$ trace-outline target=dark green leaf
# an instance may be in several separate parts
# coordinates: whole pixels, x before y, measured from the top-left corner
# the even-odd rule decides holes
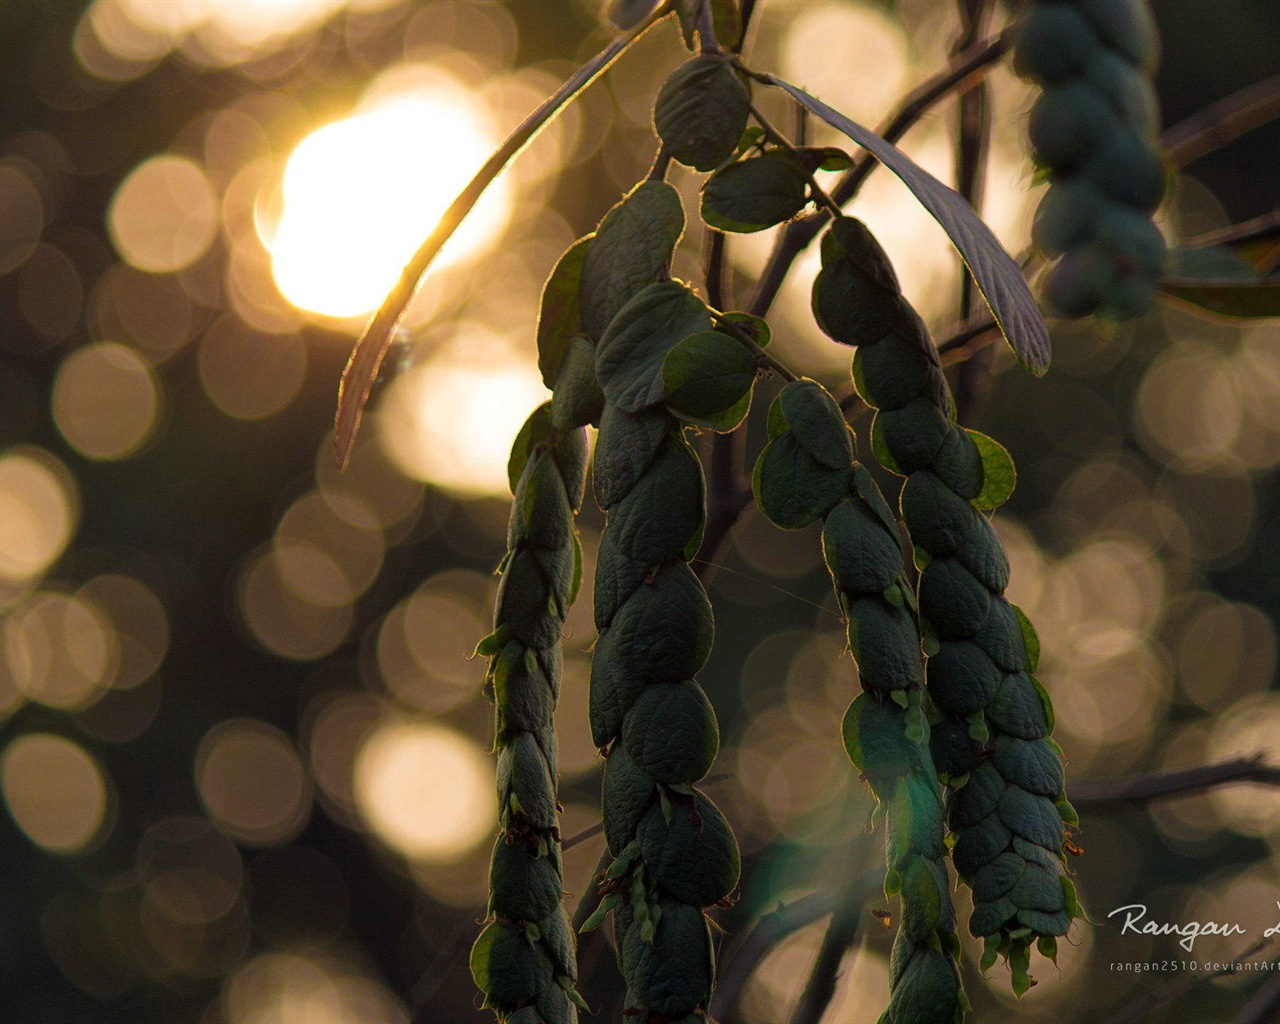
[[[522,426],[512,446],[508,464],[508,479],[511,492],[515,494],[529,456],[534,447],[546,443],[553,433],[551,403],[547,402],[535,409]]]
[[[766,229],[789,220],[801,211],[807,202],[807,180],[804,170],[785,152],[774,150],[723,168],[707,181],[702,192],[702,218],[711,226],[730,232],[752,232]]]
[[[684,214],[679,195],[671,185],[660,181],[644,181],[608,212],[601,222],[588,249],[582,269],[580,293],[582,324],[589,336],[598,341],[616,313],[642,288],[664,276],[673,251],[683,232]]]
[[[573,337],[582,331],[579,295],[584,263],[593,236],[588,236],[576,242],[562,255],[546,281],[542,294],[537,331],[538,364],[544,384],[554,390],[566,350]]]
[[[662,367],[667,354],[684,338],[709,328],[710,316],[704,303],[679,281],[663,281],[646,286],[621,309],[601,338],[597,353],[597,377],[609,401],[624,411],[635,412],[662,402],[664,397]]]
[[[664,360],[662,373],[667,405],[672,412],[687,422],[721,431],[733,430],[747,412],[757,367],[751,353],[739,342],[717,331],[705,331],[686,337],[669,352]]]
[[[976,508],[986,510],[995,509],[1008,500],[1016,485],[1017,479],[1016,468],[1007,450],[995,440],[980,432],[969,429],[968,432],[975,442],[982,458],[983,470],[983,483],[981,492],[971,501]]]
[[[713,55],[702,55],[689,61],[674,72],[661,89],[655,105],[654,119],[657,132],[673,159],[702,171],[711,171],[734,154],[747,122],[750,104],[746,90],[738,75],[726,61]]]
[[[1050,363],[1049,331],[1016,261],[1011,258],[987,226],[963,198],[929,174],[892,144],[800,89],[771,75],[771,81],[792,95],[802,105],[873,154],[902,180],[926,209],[942,225],[965,262],[1003,334],[1023,365],[1035,375],[1043,375]]]
[[[776,525],[785,529],[800,529],[825,516],[848,492],[852,466],[839,470],[823,466],[809,453],[792,432],[784,432],[768,445],[757,460],[753,476],[753,489],[758,507]]]

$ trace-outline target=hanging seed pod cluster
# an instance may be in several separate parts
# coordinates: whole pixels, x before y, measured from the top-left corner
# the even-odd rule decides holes
[[[707,1009],[715,974],[712,936],[703,909],[727,897],[739,880],[739,853],[729,825],[712,801],[693,785],[708,773],[719,747],[715,713],[695,677],[711,650],[713,625],[710,602],[687,561],[696,549],[704,520],[704,488],[700,462],[684,438],[681,422],[665,408],[664,360],[678,342],[710,329],[709,310],[684,284],[669,279],[667,265],[683,229],[683,211],[676,191],[658,180],[639,185],[606,216],[582,249],[580,270],[560,280],[576,279],[576,317],[579,330],[565,351],[580,350],[594,377],[580,390],[600,395],[599,431],[592,475],[595,498],[607,516],[597,563],[594,613],[599,635],[594,651],[590,688],[591,729],[595,744],[606,754],[603,827],[613,860],[601,882],[603,898],[592,927],[612,909],[629,1012],[666,1021],[693,1019]]]
[[[890,1003],[882,1019],[887,1024],[948,1024],[961,1019],[968,1004],[960,987],[957,963],[959,944],[947,866],[942,797],[930,751],[918,619],[914,595],[903,574],[904,564],[896,520],[867,469],[855,463],[850,435],[838,406],[821,385],[805,379],[788,385],[773,404],[769,418],[769,442],[757,461],[754,479],[756,499],[765,516],[782,528],[799,529],[821,519],[824,557],[848,626],[849,648],[857,664],[864,692],[851,704],[842,726],[847,753],[871,786],[888,827],[886,896],[901,895],[901,925],[895,938],[890,967]]]
[[[1006,556],[985,512],[1001,504],[1012,490],[1014,474],[1010,456],[992,440],[956,425],[950,392],[924,325],[902,295],[887,256],[862,222],[842,217],[823,239],[823,267],[813,286],[813,308],[819,324],[835,340],[858,346],[854,362],[855,387],[876,413],[871,428],[875,456],[888,470],[906,477],[899,502],[921,572],[918,593],[927,662],[927,693],[942,717],[932,731],[932,757],[948,788],[947,820],[954,835],[953,859],[959,876],[973,887],[974,905],[969,931],[986,940],[984,967],[1002,954],[1011,966],[1016,991],[1029,987],[1029,947],[1034,941],[1050,958],[1078,912],[1073,886],[1064,869],[1064,823],[1076,818],[1064,795],[1060,752],[1049,736],[1053,717],[1048,697],[1033,676],[1038,649],[1030,623],[1002,596],[1010,574]]]
[[[574,987],[577,974],[575,943],[562,903],[562,865],[558,826],[556,739],[552,719],[561,684],[561,629],[581,582],[581,555],[573,519],[583,497],[587,458],[585,432],[579,427],[553,427],[551,405],[546,403],[533,413],[514,443],[509,469],[514,495],[493,632],[477,649],[490,658],[486,682],[496,708],[495,745],[498,752],[498,792],[501,833],[493,849],[490,877],[489,921],[470,954],[473,978],[500,1020],[524,1024],[574,1024],[581,1001]]]
[[[1048,171],[1051,184],[1037,212],[1033,230],[1035,245],[1048,256],[1062,256],[1043,278],[1043,299],[1056,316],[1079,317],[1097,313],[1120,320],[1139,315],[1151,307],[1166,257],[1165,241],[1151,219],[1164,194],[1164,171],[1158,145],[1159,113],[1151,78],[1158,58],[1158,38],[1146,0],[1033,0],[1019,28],[1014,58],[1015,70],[1037,82],[1043,91],[1030,113],[1029,134],[1036,161]]]

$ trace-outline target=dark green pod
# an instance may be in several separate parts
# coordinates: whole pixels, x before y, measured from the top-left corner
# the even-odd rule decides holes
[[[949,795],[948,815],[955,830],[961,831],[972,827],[995,812],[1006,785],[1004,780],[989,762],[984,762],[972,771],[964,785],[957,789],[952,789]]]
[[[1014,786],[1009,786],[1001,797],[998,813],[1000,820],[1014,834],[1049,851],[1061,850],[1064,837],[1064,827],[1053,801],[1045,797],[1036,795]]]
[[[1120,130],[1117,115],[1098,92],[1082,80],[1073,80],[1048,86],[1033,106],[1028,120],[1028,135],[1038,160],[1060,172],[1083,165],[1110,134]]]
[[[811,524],[824,516],[848,493],[851,469],[834,470],[817,461],[790,430],[770,442],[758,457],[753,475],[753,490],[760,509],[774,524],[786,529],[799,529]]]
[[[967,501],[975,500],[982,492],[984,481],[983,459],[971,433],[953,422],[930,468],[935,475],[952,491]]]
[[[974,936],[980,938],[997,933],[1009,922],[1016,918],[1017,908],[1013,901],[1007,898],[1003,898],[976,905],[969,922],[970,933]]]
[[[1043,701],[1029,676],[1021,672],[1015,672],[1004,677],[987,711],[988,718],[1004,732],[1011,736],[1026,740],[1037,739],[1048,735],[1049,727]]]
[[[602,535],[597,555],[596,572],[594,582],[594,615],[596,628],[602,630],[608,627],[625,601],[641,586],[648,575],[650,567],[620,551],[610,531],[606,530]]]
[[[1113,251],[1127,263],[1132,263],[1148,277],[1154,277],[1163,271],[1167,256],[1167,248],[1163,236],[1151,219],[1131,207],[1113,203],[1108,205],[1096,224],[1095,237],[1099,246]]]
[[[656,791],[653,779],[642,769],[622,746],[618,745],[610,753],[605,763],[602,791],[603,815],[606,839],[610,852],[617,856],[633,837],[643,816],[653,801]]]
[[[1159,56],[1158,31],[1146,0],[1076,0],[1078,9],[1101,40],[1135,66],[1151,72]]]
[[[615,616],[609,628],[603,632],[597,647],[597,660],[604,656],[643,683],[676,682],[692,678],[705,662],[712,647],[714,630],[711,607],[700,581],[685,563],[668,563],[646,577]]]
[[[1048,744],[1041,739],[1027,740],[1002,735],[996,743],[993,762],[1002,777],[1008,782],[1032,793],[1048,797],[1055,797],[1062,792],[1064,780],[1061,761]]]
[[[923,470],[909,476],[902,488],[900,503],[904,519],[910,524],[913,544],[935,557],[952,555],[973,531],[979,528],[981,516],[968,500],[956,493],[931,471]]]
[[[979,869],[990,863],[1008,847],[1014,835],[1003,816],[1002,810],[1010,793],[1018,793],[1018,790],[1006,789],[1000,800],[1000,810],[958,833],[952,856],[957,870],[964,876],[973,877]]]
[[[1152,84],[1139,68],[1111,50],[1099,49],[1090,60],[1085,72],[1085,81],[1107,101],[1122,122],[1136,133],[1154,141],[1159,128],[1159,113],[1157,100]]]
[[[527,649],[519,643],[510,643],[492,660],[490,676],[494,689],[494,700],[501,718],[503,731],[531,732],[552,718],[556,698],[552,684],[539,659],[535,658],[532,671],[526,660],[525,653]]]
[[[950,422],[934,403],[926,398],[917,398],[902,408],[877,412],[872,427],[873,432],[879,435],[901,474],[907,475],[929,467],[935,458],[949,430]]]
[[[977,872],[973,880],[973,890],[975,898],[980,901],[992,901],[1004,896],[1012,890],[1022,876],[1027,866],[1022,858],[1011,852],[1005,852]]]
[[[1018,672],[1030,669],[1021,625],[1013,608],[1002,596],[991,602],[991,609],[987,619],[972,639],[999,667],[1007,672]]]
[[[634,702],[624,717],[621,736],[623,747],[650,778],[660,783],[686,783],[701,779],[713,764],[719,748],[719,734],[715,714],[705,693],[696,683],[685,681],[677,683],[660,683],[647,687]]]
[[[854,385],[859,395],[871,408],[886,410],[901,408],[928,389],[930,378],[941,372],[934,356],[916,347],[885,344],[881,345],[860,345],[855,353],[853,364]]]
[[[496,602],[495,625],[506,626],[509,636],[528,647],[547,648],[559,642],[561,623],[548,613],[551,591],[550,585],[533,551],[523,550],[513,555],[500,582]]]
[[[568,344],[552,398],[552,423],[559,428],[570,428],[598,422],[604,406],[604,397],[597,380],[595,370],[595,347],[585,335],[575,335]]]
[[[499,753],[497,769],[498,788],[500,792],[510,792],[518,800],[521,814],[528,823],[539,829],[551,829],[557,825],[557,810],[555,802],[555,783],[546,757],[534,733],[522,733],[517,736]]]
[[[819,328],[835,341],[855,346],[873,346],[886,335],[901,313],[902,301],[900,296],[884,288],[848,259],[838,259],[824,266],[815,279],[812,294],[812,309]]]
[[[478,988],[486,994],[486,1002],[499,1013],[510,1013],[532,1000],[535,995],[553,983],[554,969],[549,957],[537,947],[529,943],[515,925],[494,921],[484,929],[472,949],[470,965],[473,978]]]
[[[1164,170],[1160,158],[1141,137],[1117,126],[1102,139],[1082,170],[1104,193],[1121,202],[1129,204],[1146,213],[1154,211],[1162,200],[1165,188]]]
[[[948,1024],[955,1019],[960,987],[959,977],[954,964],[946,954],[939,950],[924,947],[918,948],[902,972],[901,979],[894,992],[891,1021],[885,1024],[929,1024],[933,1022]]]
[[[552,848],[557,853],[539,857],[526,842],[499,837],[495,845],[491,860],[491,907],[501,907],[505,915],[516,920],[538,920],[552,914],[560,905],[562,897],[561,866],[557,847]]]
[[[1053,913],[1062,910],[1064,905],[1064,898],[1061,880],[1061,869],[1052,869],[1033,863],[1027,863],[1023,872],[1009,894],[1009,898],[1023,911],[1027,910]]]
[[[928,660],[926,675],[929,692],[936,704],[950,714],[964,717],[982,709],[995,698],[1005,677],[1002,672],[982,649],[970,641],[959,640],[942,644],[938,652]]]
[[[1003,593],[1009,582],[1010,568],[1007,555],[989,520],[980,513],[973,529],[967,532],[960,546],[955,553],[955,558],[967,569],[989,590],[997,594]]]
[[[940,638],[946,640],[959,640],[972,637],[987,619],[992,602],[991,592],[980,582],[957,559],[941,557],[933,560],[921,575],[919,591],[920,614],[932,627]]]
[[[611,509],[608,526],[620,551],[638,562],[653,566],[681,557],[689,541],[700,530],[704,516],[703,478],[698,461],[685,444],[669,435],[651,466],[625,498]]]
[[[1014,56],[1014,67],[1019,74],[1051,82],[1082,74],[1091,54],[1099,47],[1099,39],[1085,19],[1070,3],[1038,3],[1033,6],[1019,25]]]
[[[669,418],[660,408],[637,413],[625,413],[610,404],[602,414],[594,465],[593,486],[597,504],[607,511],[632,489],[652,464],[669,430]]]
[[[656,131],[674,160],[702,171],[711,171],[734,154],[747,123],[750,101],[745,88],[730,65],[718,56],[704,55],[692,59],[673,72],[660,91],[655,105],[654,118]]]
[[[1056,181],[1046,192],[1037,209],[1032,228],[1032,241],[1044,255],[1056,256],[1090,241],[1108,200],[1088,177],[1077,175]]]
[[[740,873],[740,853],[731,829],[716,805],[702,793],[696,791],[693,800],[672,798],[672,815],[669,822],[661,807],[652,807],[643,817],[637,831],[645,864],[662,890],[681,903],[694,907],[710,905],[729,895],[738,884]]]
[[[632,922],[622,941],[624,972],[632,992],[640,1007],[652,1014],[666,1016],[705,1006],[711,991],[714,966],[711,938],[705,918],[700,909],[677,902],[662,902],[661,916],[652,942],[645,941],[640,922]]]
[[[972,739],[966,722],[953,718],[945,718],[932,728],[930,735],[930,750],[936,769],[940,775],[952,779],[960,777],[972,771],[978,764],[978,744]]]
[[[848,610],[848,635],[851,653],[857,663],[864,687],[883,693],[895,690],[904,690],[921,684],[923,675],[917,629],[911,613],[904,608],[896,608],[877,598],[857,598],[850,603]]]
[[[855,594],[880,594],[903,575],[903,555],[896,535],[889,535],[877,517],[860,501],[845,498],[828,513],[824,526],[822,543],[825,561],[839,589]]]

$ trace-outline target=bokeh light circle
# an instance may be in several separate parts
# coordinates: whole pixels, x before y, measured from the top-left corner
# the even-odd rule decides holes
[[[33,842],[51,852],[69,854],[85,850],[98,835],[106,819],[108,804],[107,783],[101,768],[85,750],[68,738],[46,733],[28,733],[14,740],[0,756],[0,781],[5,801],[15,821]]]
[[[138,269],[155,273],[174,272],[190,266],[208,250],[217,232],[219,211],[213,189],[204,171],[189,158],[171,155],[161,155],[147,160],[134,169],[118,188],[108,212],[108,227],[113,243],[124,260]]]
[[[53,415],[59,430],[70,445],[86,457],[105,461],[121,459],[133,454],[147,441],[156,426],[159,403],[158,383],[147,361],[134,350],[118,343],[100,343],[79,349],[67,357],[60,368],[53,389]]]

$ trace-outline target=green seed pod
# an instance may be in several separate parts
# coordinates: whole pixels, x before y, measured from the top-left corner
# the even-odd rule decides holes
[[[918,648],[918,632],[911,613],[904,608],[896,608],[879,598],[858,598],[850,601],[847,613],[849,620],[848,635],[851,652],[858,666],[864,687],[883,693],[915,687],[921,685],[923,675]]]
[[[711,905],[729,895],[737,885],[740,873],[740,854],[731,829],[716,805],[699,792],[694,799],[674,800],[669,822],[661,807],[650,807],[637,829],[643,860],[659,886],[678,902],[695,907]]]
[[[950,558],[937,558],[932,561],[926,572],[922,573],[919,590],[919,602],[921,614],[931,625],[941,639],[950,641],[966,639],[973,636],[987,619],[992,601],[991,592],[981,583],[958,560]]]
[[[1099,41],[1089,23],[1071,3],[1035,3],[1019,26],[1014,59],[1014,68],[1020,75],[1051,82],[1073,77],[1082,73],[1091,55],[1099,47]]]
[[[559,907],[562,897],[562,869],[557,847],[554,855],[538,856],[536,848],[531,849],[527,843],[501,837],[495,845],[491,862],[491,906],[502,906],[505,915],[516,920],[538,920],[550,915]]]
[[[837,504],[827,516],[823,532],[823,548],[826,565],[840,588],[852,594],[880,594],[901,576],[903,567],[902,552],[896,535],[889,535],[878,518],[861,502],[846,499]]]
[[[1028,133],[1038,161],[1059,171],[1070,169],[1084,163],[1111,132],[1119,128],[1116,114],[1098,92],[1083,81],[1076,80],[1050,85],[1032,107],[1028,124]]]
[[[895,346],[863,344],[856,349],[853,366],[854,383],[860,397],[872,408],[883,410],[897,409],[906,405],[927,389],[931,377],[942,373],[933,353],[915,349],[905,352]]]
[[[1082,173],[1092,181],[1107,195],[1122,203],[1128,204],[1148,213],[1157,209],[1163,197],[1165,188],[1164,169],[1158,155],[1138,136],[1117,126],[1101,141],[1083,167]]]
[[[582,429],[558,429],[550,402],[533,413],[516,439],[510,464],[515,495],[508,530],[509,551],[498,592],[494,632],[478,649],[491,657],[487,675],[496,707],[497,786],[503,834],[495,844],[490,869],[489,923],[477,939],[471,954],[472,974],[488,1005],[503,1020],[532,1019],[541,1024],[576,1024],[575,995],[565,988],[576,976],[573,938],[561,903],[563,883],[558,831],[556,745],[552,721],[563,661],[559,645],[564,618],[577,590],[580,563],[574,521],[585,480],[586,447]]]
[[[902,408],[878,412],[873,422],[873,431],[878,432],[898,469],[904,476],[929,467],[936,457],[950,427],[946,415],[926,398],[918,398]]]
[[[1134,66],[1151,73],[1159,58],[1159,42],[1157,29],[1146,0],[1075,0],[1077,7],[1105,45],[1116,51]]]
[[[1101,248],[1091,243],[1070,250],[1044,274],[1041,285],[1042,295],[1046,310],[1050,315],[1067,319],[1075,319],[1089,315],[1096,311],[1107,288],[1114,263]]]
[[[623,721],[621,743],[648,776],[660,783],[680,783],[701,779],[713,764],[719,748],[719,733],[714,711],[702,687],[687,681],[679,683],[660,683],[647,687],[630,707]]]
[[[607,842],[610,852],[617,856],[633,837],[656,792],[654,779],[642,769],[621,745],[612,750],[605,763],[603,786],[603,817]]]
[[[1048,734],[1049,726],[1043,701],[1037,692],[1030,676],[1020,672],[1010,674],[1004,677],[987,710],[988,717],[997,727],[1010,736],[1026,740],[1040,739]]]
[[[631,968],[628,973],[629,987],[636,1001],[629,1004],[629,1010],[642,1008],[652,1014],[675,1017],[690,1006],[703,1006],[709,998],[714,978],[714,958],[710,933],[705,917],[698,908],[676,902],[660,903],[661,913],[652,941],[647,940],[638,921],[631,924],[622,941],[622,961]],[[681,965],[677,971],[672,965]]]
[[[1046,192],[1037,209],[1032,228],[1032,241],[1044,255],[1056,256],[1090,241],[1108,200],[1090,180],[1082,176],[1066,177]]]
[[[1148,279],[1163,272],[1167,256],[1167,248],[1163,236],[1150,218],[1127,206],[1110,203],[1096,224],[1095,239],[1100,246],[1113,252],[1116,261],[1134,264]]]
[[[911,475],[903,486],[900,502],[904,518],[911,524],[913,543],[934,557],[951,555],[959,549],[969,535],[979,528],[980,513],[969,502],[951,489],[931,470],[922,470]]]
[[[958,716],[968,716],[992,703],[1006,677],[981,648],[966,639],[940,645],[938,652],[928,661],[927,676],[930,692],[935,702],[949,713]]]
[[[692,59],[676,70],[661,88],[655,105],[654,118],[656,131],[674,160],[702,171],[711,171],[733,155],[746,126],[750,108],[750,101],[745,88],[730,65],[718,56],[704,55]]]
[[[596,370],[606,398],[595,456],[596,494],[607,515],[597,560],[595,620],[600,633],[593,656],[590,702],[592,741],[607,754],[603,793],[605,835],[615,860],[607,875],[614,892],[615,934],[620,935],[619,964],[628,989],[627,1006],[630,1015],[676,1020],[704,1013],[711,990],[714,963],[702,907],[721,899],[738,882],[738,851],[725,819],[690,784],[707,773],[718,747],[718,728],[711,706],[692,677],[707,658],[714,628],[706,594],[686,561],[695,553],[705,517],[701,465],[683,436],[682,424],[665,409],[664,360],[687,337],[705,332],[710,323],[706,307],[682,285],[668,280],[619,295],[618,309],[601,340]]]
[[[1113,51],[1099,48],[1090,60],[1085,72],[1085,82],[1100,96],[1106,100],[1123,124],[1139,135],[1152,139],[1159,128],[1159,109],[1154,87],[1142,71]]]
[[[939,949],[939,945],[903,946],[903,936],[918,943],[932,919],[932,889],[910,860],[912,852],[931,860],[940,812],[936,787],[918,789],[918,767],[930,762],[948,785],[944,814],[954,836],[953,859],[961,879],[973,881],[981,874],[969,927],[975,935],[990,935],[1013,969],[1015,992],[1030,986],[1026,968],[1031,937],[1052,938],[1070,923],[1058,863],[1063,855],[1065,803],[1062,767],[1056,748],[1047,741],[1050,712],[1030,673],[1033,632],[1002,595],[1009,578],[1008,559],[989,520],[979,509],[994,508],[1007,498],[1016,476],[1010,457],[995,441],[959,428],[945,379],[922,353],[932,349],[925,327],[902,299],[903,312],[874,347],[855,356],[855,386],[883,405],[872,424],[872,450],[885,467],[905,477],[900,505],[921,569],[918,591],[919,615],[926,632],[928,696],[935,706],[927,727],[912,725],[917,741],[928,748],[901,777],[872,774],[866,767],[876,755],[902,763],[880,724],[855,702],[842,726],[846,747],[878,793],[889,793],[889,855],[908,905],[891,964],[891,1021],[896,1003],[906,1003],[906,980],[921,948]],[[911,648],[885,603],[844,589],[840,598],[849,618],[851,646],[872,697],[894,696],[880,706],[915,714],[918,682],[895,677],[905,663],[879,663]],[[855,266],[849,271],[887,279],[876,246],[847,247],[837,241],[830,247]],[[902,406],[886,407],[905,396],[904,380],[920,389]],[[1088,300],[1096,304],[1109,282],[1100,276]],[[1071,249],[1059,267],[1071,268],[1082,249]],[[829,515],[828,531],[850,514]],[[840,589],[840,562],[829,558]],[[1089,243],[1100,260],[1107,256],[1098,244]],[[1080,90],[1054,88],[1059,98]],[[880,521],[891,535],[895,523]]]

